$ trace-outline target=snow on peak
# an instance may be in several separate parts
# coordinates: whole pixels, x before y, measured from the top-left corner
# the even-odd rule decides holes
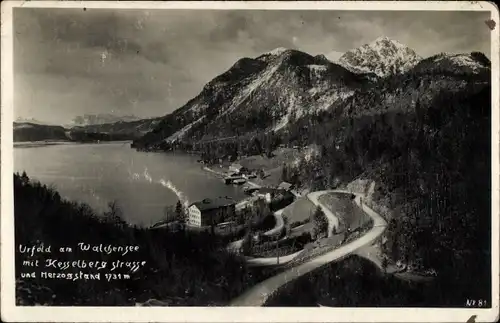
[[[288,50],[288,49],[283,47],[279,47],[263,54],[264,55],[269,55],[278,56],[284,53],[284,52]]]
[[[446,59],[455,64],[459,66],[469,67],[473,72],[477,72],[485,68],[488,68],[488,66],[485,62],[481,61],[476,58],[471,54],[466,54],[460,53],[462,54],[448,53],[442,53],[434,57],[434,62],[437,63]]]
[[[403,73],[417,64],[422,59],[413,50],[399,42],[391,39],[385,36],[382,36],[369,43],[347,52],[339,58],[338,63],[350,70],[357,73],[374,73],[380,77],[384,77],[393,74]]]
[[[381,36],[376,39],[371,43],[366,45],[373,47],[392,47],[404,50],[408,48],[407,46],[403,44],[396,40],[390,38],[386,36]]]
[[[291,50],[283,47],[279,47],[264,53],[257,57],[256,59],[261,61],[268,62],[273,60],[279,57],[285,53],[290,51]]]

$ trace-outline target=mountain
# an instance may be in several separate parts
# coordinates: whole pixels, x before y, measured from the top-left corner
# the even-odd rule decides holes
[[[49,125],[48,123],[40,121],[36,119],[32,118],[28,118],[18,117],[15,122],[18,123],[27,123],[39,125]]]
[[[164,118],[152,132],[134,142],[134,146],[139,148],[156,149],[167,143],[182,141],[205,141],[217,138],[247,135],[254,133],[279,130],[300,116],[331,108],[352,95],[356,89],[370,86],[371,82],[366,76],[353,73],[341,66],[331,62],[322,55],[313,56],[297,50],[279,48],[254,58],[243,58],[236,62],[231,68],[208,83],[197,96],[180,108]]]
[[[489,82],[490,72],[489,61],[482,53],[458,54],[439,54],[422,60],[414,51],[396,41],[384,37],[345,53],[336,65],[322,55],[313,56],[297,50],[278,48],[254,58],[242,58],[226,71],[206,84],[200,93],[180,108],[158,120],[152,131],[135,140],[132,146],[139,149],[156,150],[169,149],[175,142],[189,145],[232,140],[245,141],[275,133],[292,133],[305,119],[302,131],[306,132],[311,119],[324,112],[331,118],[350,118],[384,113],[388,111],[413,111],[417,101],[426,105],[441,93],[479,90],[481,85]]]
[[[61,141],[84,142],[109,141],[131,140],[142,136],[141,130],[146,131],[151,130],[148,127],[152,121],[146,121],[145,120],[128,123],[119,123],[113,124],[82,127],[66,128],[62,126],[56,126],[23,122],[14,122],[13,127],[13,142],[40,141]],[[107,132],[101,130],[111,130]]]
[[[489,60],[482,54],[476,53],[468,54],[441,54],[432,56],[421,61],[404,73],[391,75],[378,81],[375,86],[365,90],[359,91],[345,102],[343,109],[344,116],[355,117],[379,114],[389,111],[412,112],[418,102],[424,105],[430,105],[436,98],[445,93],[459,93],[464,92],[471,94],[475,93],[490,85],[491,73]]]
[[[81,126],[64,126],[48,125],[33,119],[23,119],[19,118],[13,123],[14,138],[14,142],[31,141],[56,140],[71,141],[90,141],[131,140],[136,139],[153,130],[162,118],[157,116],[157,118],[126,121],[121,120],[116,122]],[[97,119],[88,118],[92,120],[96,121]]]
[[[122,135],[128,135],[129,139],[133,139],[138,138],[147,133],[153,130],[155,126],[159,123],[162,117],[157,117],[157,118],[134,120],[135,121],[127,121],[119,120],[121,121],[99,124],[94,124],[82,126],[72,126],[70,130],[77,131],[90,132],[111,134]]]
[[[337,187],[359,187],[354,191],[365,194],[363,201],[386,218],[388,225],[381,243],[376,246],[391,262],[399,261],[412,267],[414,271],[422,273],[430,268],[438,274],[432,283],[436,286],[446,286],[460,280],[460,287],[449,293],[442,287],[439,296],[450,306],[460,306],[464,295],[470,292],[488,297],[491,273],[491,208],[491,70],[489,61],[482,53],[449,54],[443,53],[424,59],[406,71],[381,78],[371,87],[358,90],[344,102],[339,111],[327,110],[316,116],[301,118],[288,128],[288,133],[282,140],[289,145],[319,145],[320,155],[308,159],[304,155],[300,161],[285,166],[280,179],[294,184],[300,189],[321,190]]]
[[[442,53],[432,56],[421,61],[414,67],[416,71],[428,73],[442,73],[469,76],[473,76],[483,74],[488,74],[491,68],[491,62],[483,53],[477,52],[473,52],[471,53],[462,53],[458,54],[448,53]]]
[[[53,140],[68,140],[68,136],[66,134],[66,129],[61,126],[56,126],[42,125],[33,123],[23,122],[14,122],[13,129],[13,138],[14,142],[30,141]]]
[[[108,124],[118,122],[128,122],[141,120],[142,119],[133,115],[119,116],[112,114],[86,114],[82,116],[78,116],[73,119],[73,125],[76,126],[97,125],[102,124]]]
[[[373,73],[380,77],[385,77],[392,74],[402,73],[408,70],[417,64],[422,59],[413,50],[397,41],[389,39],[388,37],[380,37],[370,43],[349,51],[345,53],[339,58],[338,63],[353,72],[358,73]]]

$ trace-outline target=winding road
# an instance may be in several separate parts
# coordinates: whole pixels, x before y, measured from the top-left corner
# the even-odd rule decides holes
[[[284,209],[281,209],[277,211],[273,213],[273,214],[275,218],[276,222],[275,226],[271,229],[263,233],[263,235],[268,236],[272,236],[280,233],[284,226],[284,221],[282,215],[282,213]],[[227,248],[227,250],[239,250],[244,239],[240,239],[229,244]],[[248,258],[249,262],[252,259],[259,259],[257,258]],[[275,262],[276,262],[276,258],[273,258]]]
[[[333,233],[333,229],[339,226],[339,221],[338,217],[334,215],[332,211],[321,203],[319,201],[319,197],[329,192],[330,191],[315,191],[317,192],[312,192],[307,195],[308,199],[314,204],[320,207],[323,212],[326,216],[328,220],[328,237],[331,237]]]
[[[361,195],[347,191],[337,190],[328,190],[309,193],[308,198],[316,205],[320,206],[329,220],[329,227],[333,228],[336,222],[338,226],[338,220],[332,212],[317,199],[322,195],[328,193],[348,193],[356,195],[355,200],[356,204],[367,214],[373,219],[373,227],[361,237],[323,255],[314,258],[300,265],[291,268],[256,285],[232,301],[230,306],[262,306],[271,295],[276,292],[279,288],[292,281],[310,272],[331,262],[340,260],[353,253],[358,249],[374,242],[384,231],[386,227],[386,223],[384,219],[370,208],[361,202]]]

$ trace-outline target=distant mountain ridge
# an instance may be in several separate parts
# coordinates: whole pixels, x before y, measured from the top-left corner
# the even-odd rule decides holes
[[[133,140],[139,138],[153,129],[159,122],[161,118],[148,119],[126,122],[121,121],[113,123],[95,125],[81,126],[72,126],[72,127],[34,123],[30,122],[14,122],[13,126],[14,138],[14,142],[33,141],[49,141],[53,140],[60,141],[74,141],[78,142],[101,141],[126,140]]]
[[[15,121],[15,123],[27,123],[39,125],[51,125],[47,122],[40,121],[34,118],[30,118],[18,117]]]
[[[128,122],[141,120],[142,119],[134,115],[129,115],[119,116],[114,114],[104,113],[102,114],[85,114],[82,116],[78,116],[73,119],[72,126],[80,126],[95,125],[112,123],[119,122]]]

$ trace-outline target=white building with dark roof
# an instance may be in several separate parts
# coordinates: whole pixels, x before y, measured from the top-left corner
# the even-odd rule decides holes
[[[189,226],[202,227],[214,225],[233,220],[235,217],[236,212],[235,207],[236,204],[234,200],[228,197],[221,197],[213,199],[206,199],[191,204],[188,209],[188,216],[187,223]]]

